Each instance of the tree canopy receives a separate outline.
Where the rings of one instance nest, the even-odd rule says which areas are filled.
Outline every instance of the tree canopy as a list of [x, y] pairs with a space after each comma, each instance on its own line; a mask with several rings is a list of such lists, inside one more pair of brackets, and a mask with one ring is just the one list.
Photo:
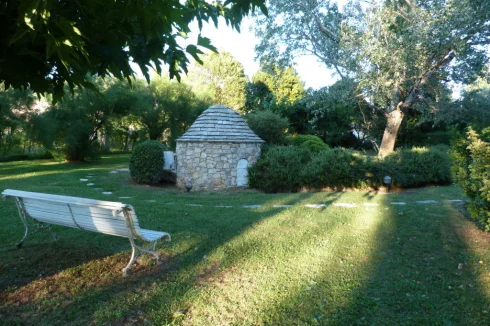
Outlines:
[[239, 29], [242, 17], [258, 9], [266, 14], [265, 0], [220, 0], [211, 2], [203, 0], [121, 0], [109, 1], [101, 0], [79, 1], [29, 0], [7, 0], [0, 3], [0, 83], [4, 83], [6, 88], [29, 88], [38, 93], [53, 93], [55, 101], [62, 98], [65, 81], [72, 91], [75, 86], [93, 87], [88, 76], [96, 74], [100, 76], [112, 75], [116, 77], [130, 79], [134, 74], [129, 62], [133, 60], [140, 68], [148, 81], [151, 66], [160, 73], [162, 64], [168, 64], [171, 78], [175, 77], [179, 79], [182, 72], [186, 72], [189, 61], [187, 53], [200, 62], [201, 48], [215, 50], [209, 39], [198, 35], [197, 44], [189, 44], [185, 48], [178, 44], [178, 38], [185, 38], [190, 31], [189, 24], [196, 19], [200, 29], [204, 22], [212, 22], [217, 26], [219, 17], [223, 17], [232, 28]]
[[332, 1], [300, 0], [292, 2], [285, 0], [269, 0], [269, 18], [259, 18], [257, 34], [262, 39], [257, 49], [263, 60], [289, 61], [296, 54], [312, 54], [318, 57], [326, 66], [335, 70], [340, 78], [352, 78], [357, 84], [356, 97], [366, 105], [384, 113], [387, 122], [380, 150], [381, 157], [394, 149], [397, 132], [408, 110], [430, 110], [436, 108], [447, 94], [447, 83], [452, 82], [469, 83], [477, 78], [488, 59], [486, 52], [490, 43], [490, 1], [484, 0], [390, 0], [371, 2], [352, 1], [341, 9]]
[[209, 96], [211, 102], [215, 104], [223, 104], [237, 111], [243, 108], [245, 104], [245, 89], [247, 82], [247, 78], [245, 75], [243, 65], [228, 52], [218, 53], [212, 53], [202, 56], [203, 65], [196, 65], [190, 72], [185, 82], [193, 86], [194, 88], [199, 89], [199, 93]]

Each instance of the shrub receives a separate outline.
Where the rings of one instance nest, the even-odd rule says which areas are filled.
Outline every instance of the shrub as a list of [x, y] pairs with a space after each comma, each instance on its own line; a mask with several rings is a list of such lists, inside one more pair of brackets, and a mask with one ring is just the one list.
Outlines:
[[393, 186], [405, 188], [430, 184], [446, 184], [450, 182], [450, 163], [446, 147], [418, 148], [399, 150], [383, 159], [375, 158], [360, 154], [353, 151], [339, 148], [315, 153], [298, 146], [281, 147], [277, 146], [270, 146], [267, 152], [263, 153], [261, 158], [257, 164], [249, 170], [250, 185], [268, 192], [289, 191], [296, 191], [302, 187], [319, 188], [327, 187], [340, 189], [347, 188], [364, 188], [371, 187], [376, 188], [384, 186], [383, 179], [386, 175], [392, 176]]
[[468, 210], [472, 218], [482, 223], [487, 231], [490, 231], [490, 132], [490, 128], [483, 129], [481, 133], [479, 133], [470, 127], [467, 131], [466, 135], [459, 135], [453, 142], [451, 148], [451, 156], [453, 163], [451, 170], [455, 183], [463, 189], [471, 201], [468, 206]]
[[287, 119], [280, 116], [279, 115], [269, 111], [263, 111], [247, 115], [247, 122], [249, 126], [259, 137], [265, 141], [270, 144], [285, 144], [286, 140], [286, 132], [289, 127], [289, 123]]
[[136, 183], [143, 184], [155, 184], [159, 182], [162, 174], [164, 160], [163, 157], [163, 153], [166, 147], [158, 141], [150, 140], [138, 144], [134, 147], [130, 161], [129, 167], [131, 176]]
[[322, 187], [340, 188], [349, 187], [356, 187], [362, 184], [365, 179], [364, 172], [367, 166], [367, 158], [363, 157], [359, 155], [355, 155], [353, 151], [338, 148], [328, 151], [324, 151], [313, 155], [310, 161], [302, 171], [302, 178], [306, 186], [315, 188]]
[[433, 147], [415, 147], [411, 149], [404, 149], [396, 151], [385, 158], [381, 163], [383, 165], [381, 168], [385, 173], [392, 176], [394, 185], [403, 188], [421, 186], [429, 184], [448, 184], [451, 180], [451, 174], [450, 169], [451, 163], [447, 151], [447, 146], [437, 146]]
[[262, 153], [261, 159], [253, 166], [249, 170], [249, 182], [251, 187], [263, 190], [267, 192], [286, 192], [297, 191], [302, 185], [301, 171], [309, 160], [310, 154], [308, 150], [295, 146], [274, 146], [270, 145], [266, 153]]
[[317, 136], [313, 135], [297, 135], [294, 137], [289, 137], [288, 139], [291, 144], [298, 146], [300, 146], [311, 151], [312, 152], [319, 152], [330, 149], [330, 147], [325, 143], [324, 143], [322, 139]]

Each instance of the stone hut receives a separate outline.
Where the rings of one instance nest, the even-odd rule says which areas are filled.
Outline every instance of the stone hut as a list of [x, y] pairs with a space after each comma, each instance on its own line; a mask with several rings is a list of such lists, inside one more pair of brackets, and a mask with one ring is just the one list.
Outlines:
[[204, 190], [211, 191], [244, 186], [248, 185], [247, 168], [256, 163], [260, 155], [260, 145], [265, 142], [254, 134], [240, 115], [228, 107], [221, 105], [215, 105], [210, 107], [202, 113], [184, 135], [177, 140], [176, 150], [177, 164], [177, 186], [184, 188], [186, 181], [190, 181], [192, 185], [192, 190]]

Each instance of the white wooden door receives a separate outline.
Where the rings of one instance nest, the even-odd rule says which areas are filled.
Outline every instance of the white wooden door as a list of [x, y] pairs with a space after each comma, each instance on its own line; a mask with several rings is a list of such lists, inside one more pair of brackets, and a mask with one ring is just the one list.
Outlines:
[[236, 184], [238, 187], [243, 186], [247, 186], [248, 184], [248, 161], [245, 159], [240, 159], [237, 165], [237, 175]]

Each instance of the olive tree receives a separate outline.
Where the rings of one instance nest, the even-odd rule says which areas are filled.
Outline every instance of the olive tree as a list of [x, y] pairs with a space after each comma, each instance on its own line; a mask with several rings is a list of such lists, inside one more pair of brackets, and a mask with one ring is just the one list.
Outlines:
[[449, 82], [459, 82], [468, 83], [477, 78], [488, 59], [486, 54], [490, 43], [490, 0], [408, 0], [352, 1], [341, 9], [333, 1], [303, 0], [293, 1], [281, 0], [269, 0], [269, 18], [258, 18], [257, 35], [262, 39], [256, 50], [263, 60], [290, 60], [292, 56], [299, 54], [313, 54], [329, 68], [334, 69], [340, 78], [352, 78], [357, 83], [356, 98], [365, 105], [384, 114], [386, 123], [379, 154], [383, 156], [394, 150], [397, 133], [406, 113], [410, 110], [433, 110], [437, 108]]

